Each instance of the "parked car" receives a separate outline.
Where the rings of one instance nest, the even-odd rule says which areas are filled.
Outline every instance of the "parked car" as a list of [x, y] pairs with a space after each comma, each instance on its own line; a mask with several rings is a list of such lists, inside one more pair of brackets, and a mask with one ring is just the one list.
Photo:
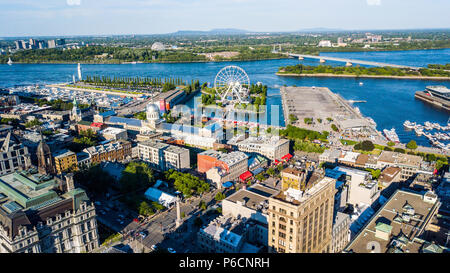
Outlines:
[[148, 235], [148, 232], [146, 231], [143, 231], [139, 232], [139, 233], [143, 239]]

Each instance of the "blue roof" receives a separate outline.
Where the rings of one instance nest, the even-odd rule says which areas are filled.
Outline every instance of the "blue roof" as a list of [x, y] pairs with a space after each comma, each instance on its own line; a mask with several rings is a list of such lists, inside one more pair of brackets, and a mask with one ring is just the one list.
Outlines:
[[116, 115], [116, 112], [114, 110], [110, 110], [102, 113], [99, 113], [100, 116], [107, 117]]
[[109, 120], [110, 123], [124, 123], [128, 125], [135, 126], [142, 126], [141, 120], [129, 118], [118, 117], [116, 116], [111, 116]]

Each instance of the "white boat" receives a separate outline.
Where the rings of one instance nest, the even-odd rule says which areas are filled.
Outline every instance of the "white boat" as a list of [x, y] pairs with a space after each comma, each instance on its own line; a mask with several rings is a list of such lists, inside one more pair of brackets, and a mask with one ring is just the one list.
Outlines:
[[8, 65], [12, 65], [13, 63], [10, 57], [7, 63]]
[[415, 122], [411, 122], [408, 120], [406, 120], [403, 124], [405, 128], [413, 130], [411, 129], [414, 129], [416, 127], [416, 123]]
[[384, 129], [383, 131], [385, 135], [388, 140], [396, 143], [400, 143], [399, 137], [398, 136], [395, 130], [395, 128], [393, 128], [390, 130]]
[[359, 82], [359, 85], [362, 86], [363, 86], [363, 82]]

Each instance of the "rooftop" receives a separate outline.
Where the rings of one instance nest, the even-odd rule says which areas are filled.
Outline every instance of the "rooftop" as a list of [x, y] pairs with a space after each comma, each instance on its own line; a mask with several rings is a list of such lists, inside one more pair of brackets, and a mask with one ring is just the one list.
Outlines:
[[[420, 236], [428, 217], [432, 214], [436, 213], [438, 204], [436, 200], [432, 200], [426, 199], [425, 195], [413, 192], [402, 190], [397, 190], [391, 197], [380, 209], [363, 229], [359, 233], [351, 243], [347, 246], [346, 250], [358, 253], [371, 252], [384, 253], [389, 251], [414, 252], [418, 252], [422, 244], [418, 243], [415, 239]], [[388, 236], [388, 240], [376, 236], [377, 231], [382, 232]], [[398, 243], [400, 237], [403, 243], [399, 244]]]

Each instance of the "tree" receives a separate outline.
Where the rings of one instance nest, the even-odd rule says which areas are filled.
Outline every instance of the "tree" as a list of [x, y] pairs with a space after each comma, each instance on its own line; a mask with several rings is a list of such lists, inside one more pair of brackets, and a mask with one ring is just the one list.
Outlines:
[[417, 145], [416, 141], [412, 140], [410, 140], [406, 146], [408, 149], [413, 149], [411, 150], [417, 149], [418, 145]]
[[333, 131], [338, 132], [339, 131], [338, 127], [334, 124], [331, 124], [331, 127]]
[[215, 200], [219, 202], [220, 201], [224, 199], [225, 199], [226, 196], [224, 196], [226, 195], [220, 192], [216, 194], [215, 199]]
[[154, 214], [154, 213], [152, 209], [149, 204], [145, 201], [142, 201], [140, 205], [139, 206], [139, 214], [146, 216], [150, 216], [150, 215]]
[[366, 140], [362, 142], [361, 143], [361, 150], [366, 151], [371, 151], [375, 149], [374, 145], [371, 141], [367, 140]]
[[386, 144], [390, 147], [395, 146], [395, 143], [391, 141], [390, 141]]
[[275, 174], [275, 170], [272, 168], [268, 168], [267, 170], [267, 174], [270, 176], [274, 176]]

